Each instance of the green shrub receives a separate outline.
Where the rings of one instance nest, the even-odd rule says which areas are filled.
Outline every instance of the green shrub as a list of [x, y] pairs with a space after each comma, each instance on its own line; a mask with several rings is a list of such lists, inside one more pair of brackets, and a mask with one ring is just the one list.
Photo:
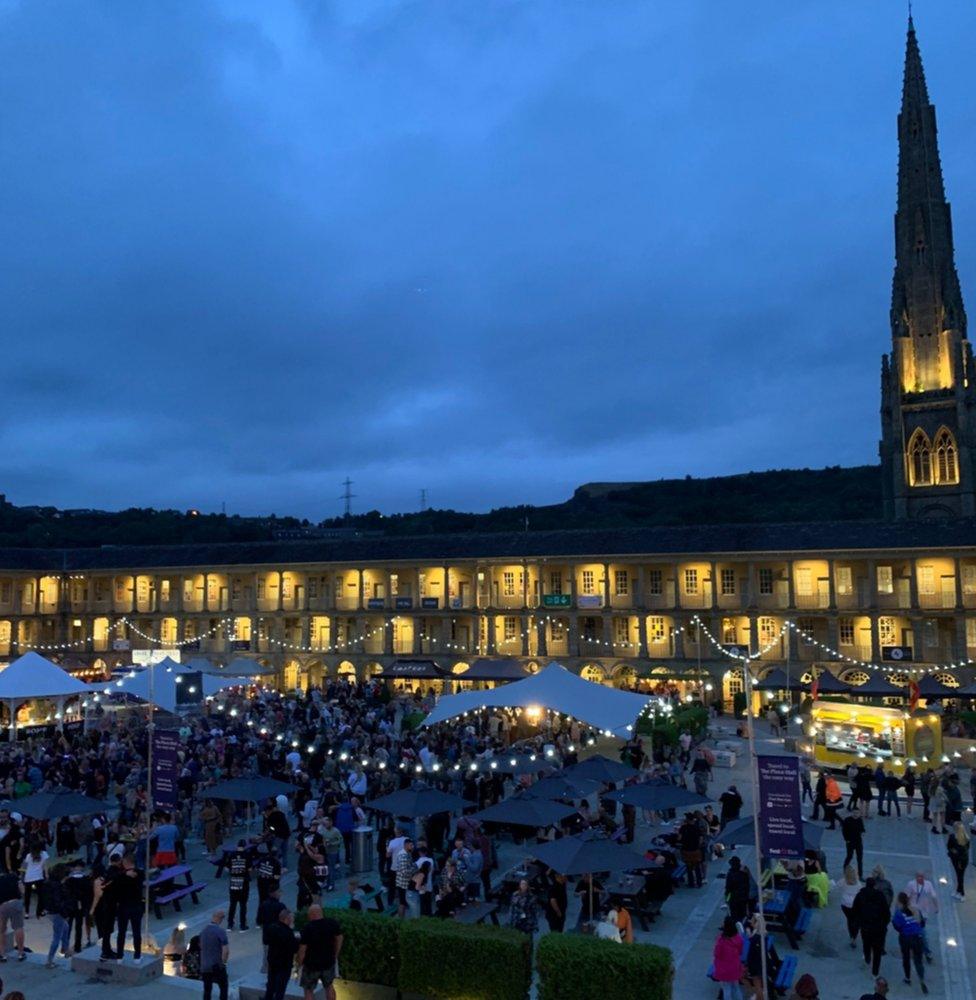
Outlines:
[[744, 692], [735, 692], [733, 695], [733, 714], [735, 718], [743, 718], [745, 714], [746, 704], [746, 696]]
[[679, 732], [687, 730], [692, 736], [704, 736], [707, 730], [709, 718], [708, 711], [703, 705], [687, 705], [676, 709], [673, 713], [675, 724]]
[[[324, 909], [324, 915], [336, 921], [340, 926], [344, 939], [339, 961], [340, 976], [344, 979], [396, 988], [399, 974], [400, 932], [404, 922], [397, 919], [379, 914], [345, 909]], [[307, 922], [307, 910], [296, 914], [295, 925], [297, 929]]]
[[673, 969], [670, 950], [649, 944], [622, 944], [585, 935], [551, 933], [540, 937], [536, 953], [536, 963], [539, 974], [538, 1000], [573, 1000], [610, 996], [617, 1000], [672, 1000]]
[[399, 989], [405, 993], [415, 993], [434, 1000], [523, 1000], [528, 997], [532, 978], [532, 942], [529, 936], [513, 929], [476, 925], [465, 925], [431, 918], [403, 921], [400, 930], [400, 964]]

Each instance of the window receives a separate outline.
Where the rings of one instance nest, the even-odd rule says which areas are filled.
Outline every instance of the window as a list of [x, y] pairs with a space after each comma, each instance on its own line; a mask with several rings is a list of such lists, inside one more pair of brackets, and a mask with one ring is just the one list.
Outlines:
[[896, 637], [896, 632], [895, 619], [890, 617], [880, 617], [878, 621], [879, 641], [882, 646], [892, 646], [897, 644]]
[[514, 597], [516, 592], [515, 589], [515, 575], [514, 571], [503, 571], [503, 595], [507, 597]]
[[936, 647], [938, 644], [938, 634], [937, 623], [931, 619], [927, 619], [922, 622], [923, 644], [927, 647]]
[[585, 595], [593, 595], [595, 592], [595, 583], [594, 572], [591, 570], [583, 570], [581, 575], [582, 587], [582, 593]]
[[625, 645], [629, 644], [630, 638], [630, 626], [629, 619], [625, 618], [614, 618], [614, 642], [618, 645]]
[[391, 596], [397, 596], [398, 592], [398, 574], [394, 573], [389, 574], [390, 588], [390, 592]]
[[767, 617], [760, 617], [758, 620], [758, 634], [760, 646], [766, 647], [776, 639], [779, 629], [775, 619]]
[[798, 596], [812, 596], [813, 592], [813, 583], [812, 570], [807, 567], [796, 568], [796, 592]]
[[293, 578], [288, 574], [284, 574], [281, 581], [282, 597], [285, 599], [291, 599], [294, 593], [293, 589], [294, 583]]
[[955, 484], [959, 482], [956, 455], [956, 448], [953, 436], [944, 426], [938, 432], [933, 443], [933, 448], [935, 455], [935, 479], [938, 484], [943, 485]]
[[694, 568], [689, 568], [684, 570], [684, 593], [687, 595], [694, 595], [698, 593], [698, 570]]
[[308, 596], [310, 600], [318, 600], [318, 589], [319, 579], [316, 577], [310, 577], [307, 584], [308, 588]]
[[761, 567], [758, 571], [759, 594], [764, 595], [772, 595], [774, 582], [772, 569], [767, 567]]
[[934, 595], [936, 591], [935, 578], [935, 571], [933, 566], [929, 565], [927, 566], [920, 566], [918, 569], [918, 581], [919, 593], [923, 595]]
[[561, 571], [550, 571], [550, 593], [554, 595], [560, 595], [563, 593], [562, 588], [562, 576]]
[[[115, 584], [115, 598], [116, 602], [126, 602], [128, 590], [125, 580], [117, 580]], [[28, 584], [25, 590], [25, 600], [29, 601], [33, 601], [33, 584]]]
[[735, 570], [731, 568], [722, 568], [720, 571], [720, 580], [721, 594], [725, 596], [735, 595], [736, 591], [736, 581]]
[[[256, 595], [259, 600], [263, 600], [266, 595], [266, 578], [263, 576], [259, 576], [256, 582]], [[338, 587], [341, 586], [341, 578], [337, 578], [337, 593], [338, 591]]]
[[517, 619], [514, 617], [505, 617], [503, 620], [503, 637], [505, 642], [512, 641], [516, 638], [518, 630], [517, 625]]
[[854, 645], [855, 631], [853, 618], [841, 618], [839, 621], [839, 640], [841, 645]]
[[[647, 619], [647, 623], [648, 643], [652, 645], [664, 643], [666, 636], [666, 625], [664, 617], [652, 616]], [[976, 619], [974, 619], [974, 624], [976, 624]]]
[[648, 572], [648, 593], [652, 595], [661, 595], [663, 592], [663, 577], [662, 570], [658, 569], [650, 569]]
[[[242, 590], [241, 582], [239, 578], [236, 577], [232, 579], [231, 592], [232, 599], [236, 601], [240, 599]], [[164, 600], [169, 599], [164, 596]]]
[[160, 599], [164, 602], [169, 602], [170, 598], [170, 579], [164, 579], [160, 581]]
[[966, 618], [966, 640], [967, 648], [971, 649], [976, 647], [976, 618]]
[[737, 623], [735, 618], [724, 618], [722, 621], [722, 643], [726, 645], [738, 645], [738, 632]]
[[816, 638], [817, 620], [812, 618], [799, 618], [796, 625], [801, 632], [801, 639], [807, 645], [811, 645], [817, 641]]
[[566, 636], [565, 620], [561, 619], [552, 619], [550, 623], [550, 634], [552, 641], [561, 642], [565, 640]]
[[853, 594], [852, 568], [848, 566], [841, 566], [836, 568], [836, 580], [837, 594], [841, 596], [849, 596]]
[[882, 566], [878, 565], [876, 569], [877, 589], [879, 594], [893, 594], [893, 573], [891, 565]]
[[10, 581], [3, 581], [0, 585], [0, 603], [9, 604], [11, 600], [11, 594], [12, 590]]
[[614, 587], [616, 596], [627, 596], [629, 593], [629, 575], [627, 570], [614, 570]]
[[734, 696], [736, 694], [744, 693], [744, 677], [741, 670], [728, 671], [726, 676], [727, 680], [729, 694]]
[[841, 679], [847, 683], [856, 687], [862, 685], [870, 680], [870, 675], [864, 671], [854, 670], [845, 674]]
[[[931, 485], [932, 479], [931, 445], [928, 436], [918, 427], [910, 438], [908, 449], [908, 463], [909, 483], [913, 486], [922, 486]], [[953, 449], [952, 455], [953, 467], [955, 466], [955, 453]]]
[[976, 565], [968, 565], [964, 564], [961, 566], [962, 584], [962, 589], [964, 594], [972, 594], [976, 593]]

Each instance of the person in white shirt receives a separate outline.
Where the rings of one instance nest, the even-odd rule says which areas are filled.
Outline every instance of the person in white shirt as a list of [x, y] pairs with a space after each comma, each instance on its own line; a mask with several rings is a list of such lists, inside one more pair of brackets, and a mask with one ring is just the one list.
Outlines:
[[421, 764], [426, 772], [431, 772], [435, 758], [428, 746], [424, 744], [419, 751], [418, 756]]
[[922, 942], [926, 960], [932, 962], [932, 953], [927, 939], [926, 922], [928, 918], [938, 912], [939, 908], [937, 892], [932, 882], [926, 878], [924, 872], [918, 870], [914, 879], [907, 884], [904, 890], [912, 907], [919, 913], [922, 930]]
[[403, 829], [397, 825], [394, 830], [394, 837], [388, 841], [386, 853], [389, 865], [391, 870], [395, 871], [397, 858], [404, 845], [406, 839]]
[[301, 765], [301, 755], [297, 749], [292, 749], [286, 756], [285, 760], [293, 773], [299, 770]]
[[36, 910], [37, 919], [42, 916], [42, 900], [43, 886], [46, 876], [46, 865], [50, 854], [43, 849], [40, 840], [34, 840], [22, 863], [24, 892], [24, 914], [29, 917], [29, 911], [32, 892], [37, 893]]

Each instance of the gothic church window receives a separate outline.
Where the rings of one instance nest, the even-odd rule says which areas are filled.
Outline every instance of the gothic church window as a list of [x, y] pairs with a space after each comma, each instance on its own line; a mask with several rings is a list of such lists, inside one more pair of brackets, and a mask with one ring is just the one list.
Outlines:
[[[932, 485], [932, 477], [931, 445], [928, 437], [919, 427], [913, 434], [909, 442], [908, 451], [910, 484], [914, 486]], [[955, 465], [954, 452], [953, 453], [953, 465]]]
[[935, 463], [936, 483], [941, 484], [954, 484], [959, 483], [955, 441], [951, 433], [943, 426], [936, 436], [933, 445], [933, 449], [935, 453]]

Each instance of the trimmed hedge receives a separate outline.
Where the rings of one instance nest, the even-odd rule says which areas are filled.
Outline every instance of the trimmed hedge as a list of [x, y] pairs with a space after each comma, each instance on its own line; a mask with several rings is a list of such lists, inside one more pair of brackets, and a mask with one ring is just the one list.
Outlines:
[[622, 944], [585, 935], [550, 933], [540, 937], [536, 952], [536, 964], [539, 974], [538, 1000], [579, 1000], [600, 995], [604, 992], [616, 1000], [671, 1000], [674, 970], [670, 950], [649, 944]]
[[[336, 921], [340, 926], [344, 939], [339, 959], [339, 971], [342, 979], [398, 988], [400, 949], [400, 933], [404, 921], [369, 912], [325, 908], [324, 915]], [[307, 918], [307, 911], [302, 911], [303, 915]], [[296, 916], [296, 928], [299, 922]]]
[[[478, 925], [464, 925], [432, 918], [403, 921], [400, 928], [400, 965], [399, 988], [405, 993], [419, 994], [432, 1000], [526, 1000], [532, 980], [532, 937], [512, 929]], [[573, 1000], [579, 1000], [586, 993], [577, 993]]]

